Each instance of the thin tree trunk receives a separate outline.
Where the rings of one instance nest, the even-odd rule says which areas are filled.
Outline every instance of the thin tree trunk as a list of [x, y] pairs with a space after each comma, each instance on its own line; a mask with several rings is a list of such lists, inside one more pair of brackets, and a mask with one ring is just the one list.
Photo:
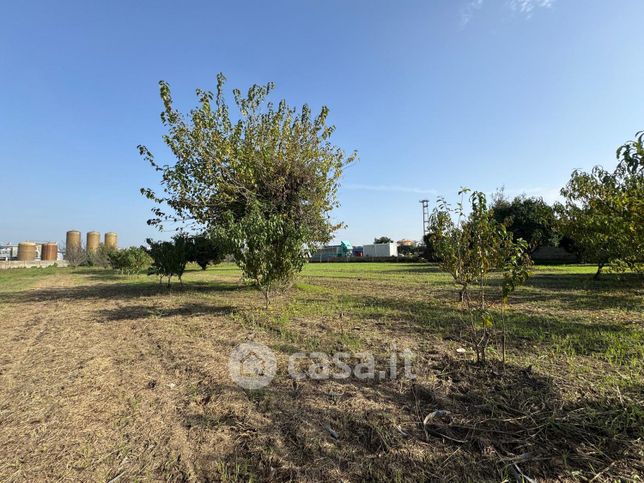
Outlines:
[[484, 285], [481, 285], [480, 289], [481, 293], [481, 309], [484, 309], [485, 307], [485, 298]]
[[459, 293], [460, 302], [464, 305], [468, 307], [469, 307], [469, 298], [468, 289], [467, 285], [463, 285]]
[[505, 302], [502, 302], [502, 362], [503, 368], [505, 368], [506, 360], [506, 334], [505, 311]]
[[485, 328], [483, 337], [481, 343], [481, 361], [484, 365], [486, 362], [486, 356], [487, 336], [487, 328], [486, 330]]
[[604, 265], [604, 263], [600, 263], [599, 262], [597, 271], [592, 279], [597, 280], [599, 279], [603, 269]]

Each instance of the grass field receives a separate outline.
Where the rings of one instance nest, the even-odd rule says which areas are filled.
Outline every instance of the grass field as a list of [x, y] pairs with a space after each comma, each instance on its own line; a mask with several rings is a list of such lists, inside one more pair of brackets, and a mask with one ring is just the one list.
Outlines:
[[[577, 481], [633, 481], [644, 474], [644, 285], [637, 276], [607, 274], [603, 280], [593, 281], [594, 266], [536, 267], [530, 281], [514, 295], [506, 316], [509, 336], [507, 366], [500, 367], [498, 341], [493, 340], [487, 367], [474, 365], [474, 354], [461, 338], [465, 320], [449, 277], [430, 265], [394, 263], [310, 264], [287, 295], [277, 297], [269, 310], [264, 310], [261, 294], [240, 284], [240, 272], [231, 264], [186, 273], [183, 287], [164, 288], [146, 276], [125, 277], [102, 269], [27, 269], [0, 271], [0, 481], [72, 480], [113, 481], [169, 480], [174, 481], [381, 481], [520, 481], [524, 475], [538, 480]], [[299, 351], [373, 353], [380, 365], [393, 350], [412, 350], [415, 379], [292, 381], [286, 370], [288, 356]], [[265, 344], [277, 354], [278, 374], [268, 387], [253, 391], [240, 388], [228, 376], [228, 356], [238, 343], [251, 340]], [[427, 414], [443, 410], [425, 424]]]

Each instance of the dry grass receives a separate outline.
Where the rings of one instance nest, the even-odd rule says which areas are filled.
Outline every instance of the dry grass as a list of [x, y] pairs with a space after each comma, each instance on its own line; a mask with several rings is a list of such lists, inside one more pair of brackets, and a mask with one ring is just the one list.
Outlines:
[[[263, 481], [339, 481], [392, 480], [495, 481], [521, 479], [523, 475], [542, 480], [593, 481], [635, 480], [643, 471], [642, 284], [635, 279], [592, 285], [584, 269], [549, 269], [538, 272], [529, 286], [519, 292], [509, 318], [511, 341], [508, 367], [472, 365], [471, 354], [456, 353], [459, 314], [450, 280], [428, 267], [362, 264], [354, 266], [311, 266], [289, 296], [281, 298], [269, 312], [261, 311], [258, 293], [237, 285], [238, 274], [231, 266], [186, 274], [186, 288], [167, 291], [142, 277], [118, 277], [106, 271], [60, 269], [22, 285], [13, 283], [0, 304], [0, 481], [72, 480]], [[384, 359], [392, 347], [414, 350], [417, 380], [345, 381], [302, 381], [295, 385], [285, 371], [287, 355], [298, 350], [367, 350]], [[280, 370], [274, 381], [262, 391], [245, 391], [231, 382], [226, 364], [231, 349], [244, 340], [263, 342], [277, 352]], [[424, 424], [423, 418], [437, 409], [449, 412]]]

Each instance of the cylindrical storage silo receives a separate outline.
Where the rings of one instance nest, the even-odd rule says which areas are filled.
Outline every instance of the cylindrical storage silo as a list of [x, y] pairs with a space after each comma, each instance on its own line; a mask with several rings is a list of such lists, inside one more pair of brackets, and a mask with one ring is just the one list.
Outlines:
[[86, 236], [86, 248], [88, 252], [93, 252], [99, 249], [100, 241], [100, 233], [96, 231], [89, 231]]
[[66, 250], [79, 250], [81, 247], [81, 232], [76, 230], [69, 230], [66, 235]]
[[58, 248], [56, 242], [50, 242], [42, 244], [41, 252], [41, 260], [46, 261], [53, 261], [57, 260]]
[[104, 246], [107, 248], [112, 249], [116, 249], [117, 247], [117, 234], [113, 232], [106, 232], [104, 236]]
[[35, 261], [37, 252], [36, 244], [32, 242], [20, 242], [18, 246], [18, 254], [17, 259], [20, 261]]

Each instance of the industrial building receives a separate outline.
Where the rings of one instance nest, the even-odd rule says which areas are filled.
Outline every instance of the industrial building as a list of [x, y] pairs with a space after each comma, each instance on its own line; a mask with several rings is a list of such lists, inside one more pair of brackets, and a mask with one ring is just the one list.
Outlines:
[[365, 257], [398, 257], [398, 245], [395, 243], [380, 243], [376, 244], [364, 245], [363, 249]]
[[63, 253], [58, 250], [58, 244], [54, 242], [38, 242], [24, 241], [17, 244], [13, 243], [7, 243], [0, 245], [0, 261], [9, 261], [13, 260], [20, 261], [32, 261], [37, 260], [54, 261], [63, 259]]
[[335, 260], [348, 257], [352, 255], [353, 248], [350, 242], [346, 241], [341, 241], [340, 245], [333, 245], [325, 246], [319, 249], [311, 255], [311, 260], [316, 261], [328, 261]]
[[336, 261], [353, 257], [359, 257], [386, 258], [398, 256], [398, 245], [395, 243], [374, 244], [354, 247], [349, 241], [342, 241], [340, 245], [331, 245], [323, 247], [316, 251], [311, 257], [311, 261], [321, 262], [328, 261]]
[[[65, 265], [65, 253], [56, 242], [45, 242], [23, 241], [19, 243], [6, 243], [0, 246], [0, 268], [44, 267], [54, 264]], [[71, 230], [66, 233], [65, 250], [82, 250], [81, 237], [81, 231]], [[89, 253], [96, 251], [100, 246], [100, 232], [90, 231], [87, 235], [85, 247]], [[118, 237], [115, 232], [107, 232], [104, 237], [104, 246], [116, 249]]]

